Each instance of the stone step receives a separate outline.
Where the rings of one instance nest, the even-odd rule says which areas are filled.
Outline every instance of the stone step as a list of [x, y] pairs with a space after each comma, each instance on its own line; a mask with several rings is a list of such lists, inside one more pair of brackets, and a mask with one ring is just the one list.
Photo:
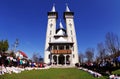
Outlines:
[[76, 66], [70, 65], [52, 65], [51, 68], [74, 68]]

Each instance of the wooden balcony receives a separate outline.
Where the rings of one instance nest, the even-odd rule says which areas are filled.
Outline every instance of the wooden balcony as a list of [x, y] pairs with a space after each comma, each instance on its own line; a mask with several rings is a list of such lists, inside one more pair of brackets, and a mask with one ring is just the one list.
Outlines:
[[71, 54], [73, 52], [70, 50], [51, 50], [51, 53], [54, 54]]

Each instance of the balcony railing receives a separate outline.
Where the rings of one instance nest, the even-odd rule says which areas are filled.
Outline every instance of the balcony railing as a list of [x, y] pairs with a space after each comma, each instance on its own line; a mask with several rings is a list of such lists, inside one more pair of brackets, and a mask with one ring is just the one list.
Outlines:
[[71, 54], [73, 52], [70, 50], [51, 50], [51, 53], [56, 54]]

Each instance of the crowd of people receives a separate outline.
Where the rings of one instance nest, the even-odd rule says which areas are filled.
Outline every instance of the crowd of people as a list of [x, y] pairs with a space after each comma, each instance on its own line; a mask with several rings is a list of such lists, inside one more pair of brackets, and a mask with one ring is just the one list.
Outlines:
[[39, 69], [40, 67], [40, 69], [45, 67], [46, 65], [43, 63], [38, 62], [40, 63], [31, 62], [33, 61], [26, 59], [28, 58], [24, 58], [20, 59], [19, 57], [13, 57], [6, 54], [2, 54], [2, 56], [0, 53], [0, 75], [7, 73], [11, 74], [12, 72], [15, 73], [20, 73], [22, 71], [26, 70], [30, 70], [38, 68]]
[[2, 64], [0, 67], [0, 75], [3, 75], [7, 73], [9, 74], [14, 73], [21, 73], [22, 71], [29, 70], [36, 70], [45, 69], [49, 69], [51, 67], [48, 66], [43, 68], [39, 67], [26, 67], [24, 68], [12, 66], [10, 67], [6, 67]]
[[[81, 67], [77, 68], [79, 69], [89, 73], [90, 74], [97, 78], [101, 77], [103, 75], [97, 72], [86, 68]], [[112, 74], [111, 76], [110, 74], [108, 78], [111, 79], [120, 79], [120, 75], [115, 74], [117, 75]]]
[[[102, 74], [103, 75], [107, 75], [111, 77], [109, 78], [111, 79], [112, 76], [113, 78], [113, 74], [112, 71], [119, 69], [120, 69], [120, 56], [119, 56], [115, 58], [107, 58], [103, 59], [100, 61], [93, 62], [89, 62], [81, 64], [80, 67], [84, 68], [82, 69], [87, 68], [84, 70], [89, 69], [87, 71], [91, 70], [95, 72], [94, 75], [96, 72]], [[114, 75], [115, 78], [117, 76], [115, 75]], [[120, 75], [120, 74], [116, 74], [119, 75]], [[76, 65], [78, 66], [80, 65], [78, 65]], [[90, 73], [91, 73], [91, 72], [90, 71]], [[93, 74], [93, 73], [92, 72], [92, 74]], [[119, 76], [118, 75], [118, 77], [119, 77]]]
[[103, 75], [99, 73], [98, 72], [87, 69], [87, 68], [80, 67], [77, 69], [80, 69], [89, 73], [95, 77], [99, 78], [100, 77]]

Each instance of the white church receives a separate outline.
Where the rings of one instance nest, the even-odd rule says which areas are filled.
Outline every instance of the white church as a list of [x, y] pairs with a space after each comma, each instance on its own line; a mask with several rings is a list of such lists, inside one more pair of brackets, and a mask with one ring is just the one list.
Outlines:
[[79, 62], [78, 59], [78, 49], [76, 35], [75, 27], [74, 22], [74, 12], [71, 12], [68, 6], [66, 4], [66, 9], [64, 13], [63, 11], [64, 20], [66, 25], [66, 29], [64, 29], [64, 28], [61, 21], [60, 21], [59, 25], [59, 29], [56, 29], [56, 22], [58, 19], [58, 14], [56, 10], [55, 11], [55, 6], [53, 5], [52, 11], [48, 12], [48, 21], [46, 35], [46, 41], [45, 46], [44, 57], [44, 61], [47, 65], [48, 64], [59, 66], [59, 65], [64, 66], [74, 66], [76, 62], [77, 63]]

